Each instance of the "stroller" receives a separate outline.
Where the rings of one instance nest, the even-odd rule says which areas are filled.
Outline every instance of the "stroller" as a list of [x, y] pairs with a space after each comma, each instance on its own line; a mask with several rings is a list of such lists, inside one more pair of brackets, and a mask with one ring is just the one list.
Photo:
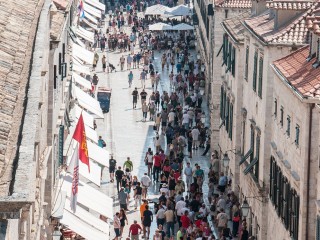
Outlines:
[[[116, 69], [114, 65], [110, 63], [109, 62], [108, 69], [110, 69], [110, 73], [111, 72], [114, 70], [116, 73]], [[108, 70], [108, 72], [109, 72], [109, 71]]]

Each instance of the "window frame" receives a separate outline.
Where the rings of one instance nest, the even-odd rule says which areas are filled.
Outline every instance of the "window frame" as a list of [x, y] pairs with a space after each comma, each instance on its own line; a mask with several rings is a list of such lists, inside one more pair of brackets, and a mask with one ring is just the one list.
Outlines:
[[287, 128], [286, 133], [288, 137], [290, 137], [291, 129], [291, 118], [288, 114], [287, 119]]
[[249, 46], [247, 46], [246, 49], [246, 54], [245, 67], [245, 71], [244, 78], [247, 82], [248, 80], [248, 74], [249, 60], [249, 52], [250, 54], [249, 50]]
[[260, 98], [261, 100], [262, 98], [262, 92], [263, 76], [263, 56], [260, 56], [259, 61], [259, 66], [258, 81], [258, 95]]
[[283, 120], [285, 119], [283, 119], [284, 115], [284, 108], [282, 105], [280, 108], [280, 124], [282, 128], [284, 124]]
[[300, 142], [300, 127], [297, 123], [295, 129], [296, 129], [295, 138], [295, 142], [296, 146], [299, 146]]
[[257, 88], [257, 75], [258, 59], [258, 50], [255, 50], [254, 56], [253, 69], [253, 83], [252, 88], [253, 86], [253, 91], [256, 92]]

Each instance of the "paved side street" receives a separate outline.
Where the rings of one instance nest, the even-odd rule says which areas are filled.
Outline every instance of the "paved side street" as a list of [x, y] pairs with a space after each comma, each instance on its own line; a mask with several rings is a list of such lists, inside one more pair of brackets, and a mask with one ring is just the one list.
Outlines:
[[[129, 52], [120, 53], [118, 50], [114, 52], [107, 51], [106, 56], [109, 62], [116, 66], [118, 72], [107, 73], [103, 73], [101, 61], [97, 64], [96, 72], [100, 80], [98, 86], [112, 88], [112, 95], [111, 99], [110, 112], [105, 115], [105, 119], [97, 121], [98, 129], [98, 135], [105, 139], [107, 144], [107, 149], [114, 157], [117, 161], [117, 165], [122, 167], [127, 157], [130, 157], [134, 164], [133, 175], [136, 175], [139, 180], [148, 169], [144, 162], [145, 154], [148, 147], [154, 148], [153, 140], [155, 133], [153, 129], [154, 121], [150, 121], [142, 122], [142, 113], [140, 100], [138, 100], [137, 108], [132, 110], [132, 92], [136, 86], [139, 92], [142, 90], [139, 76], [142, 69], [142, 65], [137, 69], [132, 70], [134, 77], [133, 83], [130, 89], [128, 85], [128, 70], [120, 71], [119, 59], [122, 55], [126, 57]], [[116, 183], [110, 183], [108, 168], [103, 171], [101, 190], [109, 196], [113, 197], [115, 201], [114, 208], [114, 213], [120, 210], [117, 194]], [[156, 51], [154, 60], [155, 70], [161, 73], [160, 91], [165, 91], [170, 92], [169, 73], [166, 69], [161, 72], [161, 63], [160, 59], [162, 52]], [[210, 164], [209, 153], [204, 157], [201, 155], [205, 149], [200, 148], [193, 153], [193, 159], [185, 158], [184, 165], [189, 160], [192, 166], [197, 162], [205, 171], [206, 179]], [[140, 214], [139, 209], [135, 210], [133, 206], [134, 202], [131, 196], [129, 210], [127, 214], [129, 225], [132, 224], [134, 219], [140, 219]], [[149, 195], [153, 195], [160, 196], [158, 190], [160, 185], [153, 183], [149, 190]], [[147, 100], [152, 92], [150, 77], [146, 82], [146, 90], [148, 94]], [[165, 136], [161, 135], [162, 148], [166, 149]], [[124, 230], [123, 238], [128, 237], [128, 225]], [[155, 220], [151, 227], [151, 233], [154, 233], [156, 226]], [[203, 188], [205, 195], [208, 190], [208, 185], [204, 183]], [[111, 238], [114, 238], [114, 232], [111, 228]], [[101, 60], [104, 53], [98, 52]], [[136, 45], [135, 52], [139, 50]], [[206, 107], [205, 102], [202, 107]], [[153, 203], [149, 205], [153, 208]]]

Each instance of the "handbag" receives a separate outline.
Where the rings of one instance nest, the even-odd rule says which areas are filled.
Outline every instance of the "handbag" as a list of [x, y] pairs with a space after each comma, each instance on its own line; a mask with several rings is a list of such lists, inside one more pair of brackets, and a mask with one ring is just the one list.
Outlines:
[[154, 132], [155, 131], [157, 130], [157, 126], [155, 124], [153, 127]]

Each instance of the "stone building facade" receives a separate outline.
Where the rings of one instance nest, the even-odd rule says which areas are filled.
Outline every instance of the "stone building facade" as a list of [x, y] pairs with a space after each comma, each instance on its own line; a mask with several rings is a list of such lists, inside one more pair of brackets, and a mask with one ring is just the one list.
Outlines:
[[[275, 239], [273, 233], [277, 232], [277, 239], [303, 239], [307, 234], [309, 239], [314, 239], [316, 216], [311, 214], [317, 208], [313, 203], [305, 204], [316, 200], [316, 191], [309, 188], [311, 182], [315, 185], [316, 167], [315, 163], [318, 156], [317, 143], [319, 138], [318, 121], [317, 98], [305, 93], [312, 90], [307, 88], [301, 93], [300, 85], [293, 80], [286, 80], [287, 69], [291, 71], [287, 78], [298, 77], [295, 59], [291, 59], [292, 65], [288, 66], [288, 59], [280, 60], [300, 48], [307, 45], [309, 41], [306, 19], [314, 14], [319, 4], [309, 1], [290, 3], [283, 1], [254, 1], [251, 10], [252, 16], [243, 20], [236, 18], [243, 23], [242, 44], [237, 43], [232, 25], [232, 19], [225, 20], [222, 25], [225, 32], [224, 39], [224, 45], [228, 44], [232, 52], [235, 48], [242, 53], [240, 60], [236, 57], [226, 60], [223, 53], [220, 58], [227, 63], [214, 78], [222, 75], [224, 80], [220, 87], [222, 95], [218, 100], [213, 100], [213, 104], [220, 104], [219, 146], [222, 152], [228, 154], [230, 161], [228, 174], [232, 181], [232, 189], [239, 193], [240, 201], [247, 200], [251, 210], [247, 219], [250, 234], [260, 239]], [[228, 60], [232, 63], [233, 59], [241, 63], [234, 69], [241, 68], [236, 72], [228, 71]], [[221, 48], [225, 53], [230, 51], [226, 48]], [[281, 72], [279, 63], [285, 71]], [[312, 135], [310, 135], [310, 124], [312, 128]], [[309, 146], [310, 136], [313, 141]]]
[[[1, 87], [3, 109], [0, 124], [4, 129], [1, 139], [2, 151], [4, 159], [2, 168], [0, 206], [1, 239], [17, 239], [21, 240], [42, 239], [52, 239], [52, 227], [49, 222], [54, 198], [55, 177], [59, 166], [57, 162], [59, 158], [59, 142], [63, 147], [63, 138], [60, 137], [62, 126], [66, 126], [65, 107], [69, 97], [67, 78], [69, 66], [65, 64], [68, 60], [68, 45], [69, 41], [68, 30], [72, 19], [72, 15], [76, 14], [76, 1], [26, 1], [22, 7], [17, 1], [9, 1], [3, 10], [7, 18], [1, 33], [2, 42], [0, 46], [3, 52], [1, 56], [8, 69], [2, 68], [3, 74], [8, 75], [7, 79]], [[11, 39], [17, 39], [17, 46], [9, 47], [14, 43]], [[9, 31], [13, 29], [15, 30], [15, 35]]]

